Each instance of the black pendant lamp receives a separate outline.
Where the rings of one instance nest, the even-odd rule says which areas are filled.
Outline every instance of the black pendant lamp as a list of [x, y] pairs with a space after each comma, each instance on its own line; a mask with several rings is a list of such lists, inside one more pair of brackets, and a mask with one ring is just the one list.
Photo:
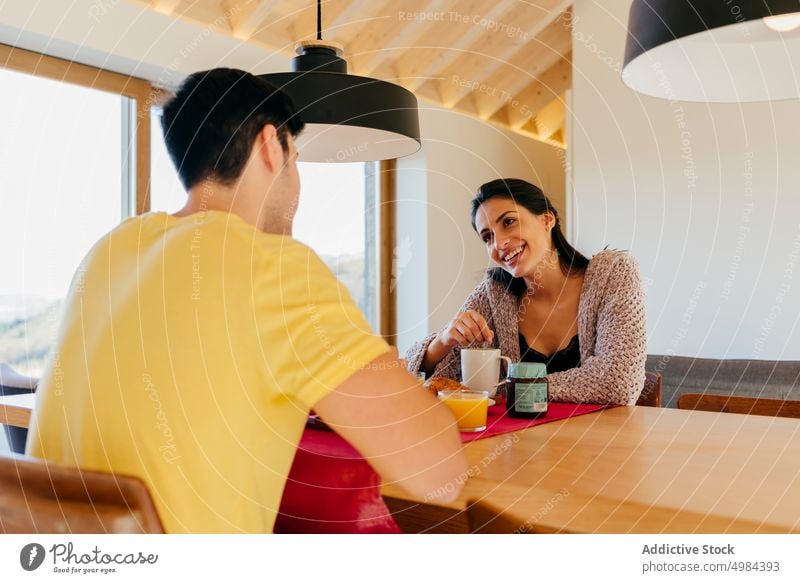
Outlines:
[[317, 40], [298, 43], [292, 72], [264, 74], [260, 76], [289, 95], [306, 126], [297, 141], [299, 160], [310, 162], [360, 162], [398, 158], [414, 153], [421, 148], [417, 99], [411, 92], [397, 85], [376, 79], [347, 74], [347, 63], [341, 57], [343, 48], [335, 43], [323, 41], [321, 31], [321, 1], [317, 0]]
[[736, 2], [725, 0], [633, 0], [629, 15], [628, 32], [622, 77], [624, 82], [633, 89], [647, 95], [680, 101], [709, 102], [748, 102], [800, 98], [800, 0], [747, 0]]

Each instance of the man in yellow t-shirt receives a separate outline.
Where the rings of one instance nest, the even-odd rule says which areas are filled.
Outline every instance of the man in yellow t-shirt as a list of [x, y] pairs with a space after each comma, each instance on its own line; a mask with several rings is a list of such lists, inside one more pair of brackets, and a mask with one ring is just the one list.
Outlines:
[[167, 532], [271, 532], [286, 479], [310, 408], [315, 408], [331, 426], [359, 450], [386, 481], [394, 482], [415, 495], [453, 497], [458, 489], [440, 487], [457, 480], [466, 467], [452, 416], [399, 365], [384, 341], [373, 334], [349, 295], [313, 251], [290, 238], [299, 192], [294, 138], [303, 128], [286, 97], [264, 81], [242, 71], [219, 69], [191, 75], [164, 109], [163, 124], [166, 144], [189, 196], [186, 206], [174, 215], [154, 213], [128, 219], [93, 246], [73, 278], [54, 352], [40, 382], [26, 452], [59, 463], [137, 476], [147, 483]]

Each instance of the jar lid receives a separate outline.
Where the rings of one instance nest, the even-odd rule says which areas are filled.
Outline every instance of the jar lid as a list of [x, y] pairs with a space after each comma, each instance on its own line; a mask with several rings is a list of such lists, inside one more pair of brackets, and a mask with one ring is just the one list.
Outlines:
[[544, 363], [524, 362], [518, 362], [509, 364], [508, 376], [515, 378], [538, 378], [547, 376], [546, 366]]

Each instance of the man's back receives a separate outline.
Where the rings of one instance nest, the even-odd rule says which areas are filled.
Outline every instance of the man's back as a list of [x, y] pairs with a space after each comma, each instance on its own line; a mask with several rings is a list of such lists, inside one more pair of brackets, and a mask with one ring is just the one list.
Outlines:
[[270, 532], [308, 409], [365, 364], [387, 351], [386, 343], [373, 335], [349, 296], [313, 252], [289, 238], [261, 233], [232, 213], [204, 212], [179, 219], [158, 213], [131, 219], [97, 243], [77, 272], [65, 306], [65, 314], [53, 356], [42, 378], [27, 453], [58, 462], [140, 476], [148, 485], [168, 532]]

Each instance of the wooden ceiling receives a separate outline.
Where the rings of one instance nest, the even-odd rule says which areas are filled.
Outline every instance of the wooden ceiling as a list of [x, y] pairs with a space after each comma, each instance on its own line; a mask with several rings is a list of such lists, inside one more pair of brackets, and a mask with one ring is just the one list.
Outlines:
[[[473, 116], [524, 135], [564, 147], [565, 141], [565, 111], [564, 92], [571, 87], [571, 0], [323, 0], [323, 38], [343, 44], [349, 73], [380, 78], [402, 85], [423, 99]], [[316, 0], [144, 0], [139, 2], [161, 13], [209, 26], [243, 40], [293, 56], [295, 42], [316, 38]]]

